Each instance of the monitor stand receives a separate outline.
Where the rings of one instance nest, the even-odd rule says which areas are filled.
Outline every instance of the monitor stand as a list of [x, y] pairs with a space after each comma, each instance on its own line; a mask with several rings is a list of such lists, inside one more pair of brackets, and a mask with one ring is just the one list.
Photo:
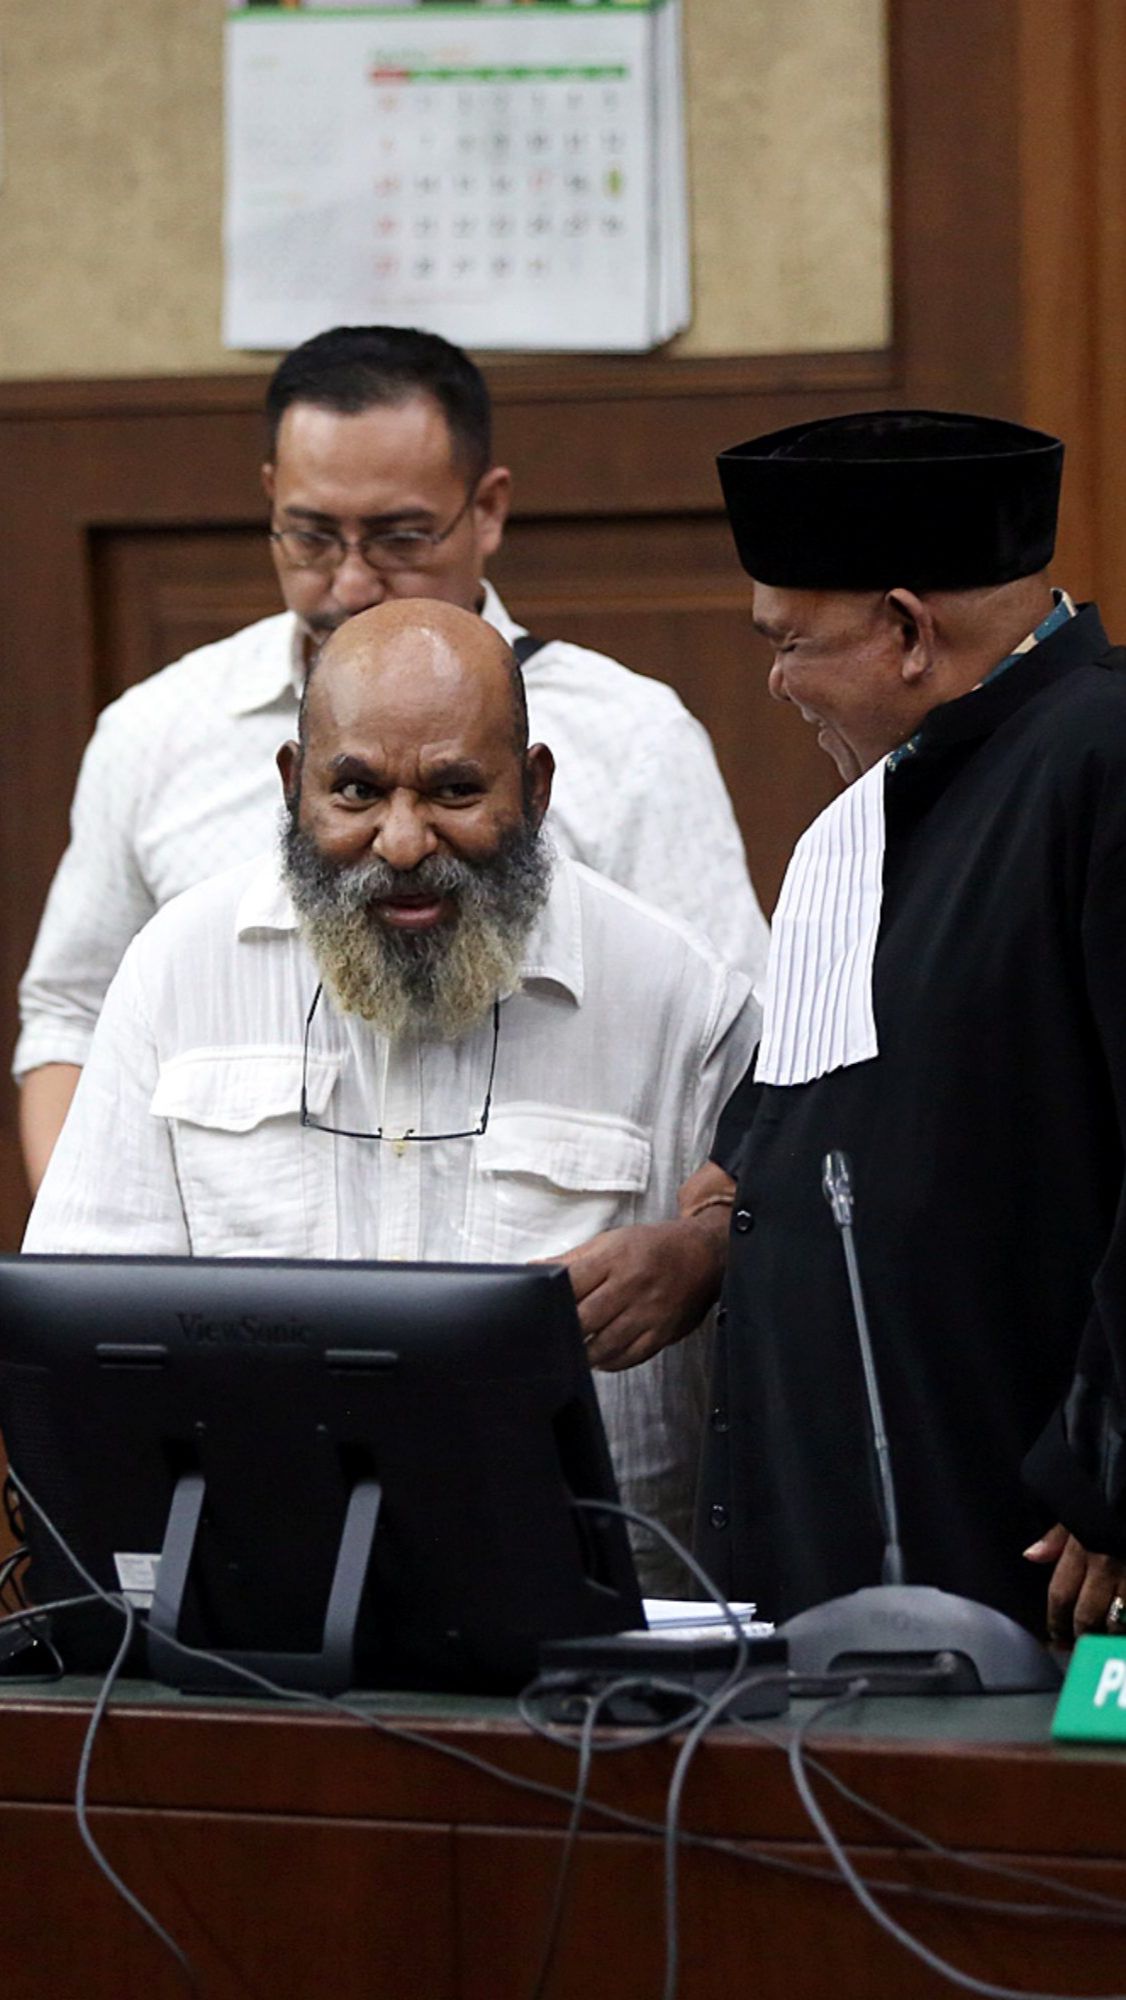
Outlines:
[[[370, 1563], [382, 1497], [378, 1480], [358, 1478], [349, 1495], [325, 1618], [321, 1650], [295, 1652], [212, 1649], [220, 1658], [289, 1688], [339, 1694], [354, 1685], [356, 1627]], [[205, 1497], [205, 1481], [199, 1472], [189, 1472], [179, 1477], [172, 1499], [147, 1628], [147, 1663], [153, 1679], [185, 1691], [252, 1691], [252, 1684], [233, 1672], [226, 1676], [214, 1658], [196, 1658], [178, 1642], [183, 1603]]]

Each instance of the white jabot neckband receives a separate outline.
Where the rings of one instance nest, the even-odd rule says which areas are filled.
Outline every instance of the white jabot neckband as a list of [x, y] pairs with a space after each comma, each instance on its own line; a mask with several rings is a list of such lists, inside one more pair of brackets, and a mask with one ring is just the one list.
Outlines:
[[835, 1069], [871, 1059], [879, 1053], [872, 992], [872, 973], [881, 913], [885, 838], [884, 793], [886, 759], [879, 762], [821, 813], [798, 842], [787, 870], [773, 919], [762, 1032], [755, 1081], [786, 1086], [808, 1082]]

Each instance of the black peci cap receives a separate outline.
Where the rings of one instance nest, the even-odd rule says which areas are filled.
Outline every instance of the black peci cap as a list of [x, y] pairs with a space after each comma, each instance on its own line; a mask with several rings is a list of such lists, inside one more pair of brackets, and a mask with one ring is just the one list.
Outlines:
[[907, 410], [863, 413], [792, 426], [731, 448], [717, 458], [721, 484], [740, 560], [748, 573], [761, 583], [786, 588], [861, 590], [905, 586], [917, 589], [959, 589], [1002, 584], [1044, 569], [1053, 555], [1064, 445], [1051, 435], [1001, 420], [957, 413]]

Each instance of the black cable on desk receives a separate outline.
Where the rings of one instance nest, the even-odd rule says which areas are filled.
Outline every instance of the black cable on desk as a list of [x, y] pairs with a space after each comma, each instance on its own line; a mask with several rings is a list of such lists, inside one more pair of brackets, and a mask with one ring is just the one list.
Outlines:
[[[880, 1693], [878, 1676], [866, 1676], [862, 1684], [853, 1678], [846, 1693], [822, 1704], [795, 1732], [789, 1746], [791, 1769], [800, 1768], [806, 1790], [798, 1793], [821, 1835], [837, 1872], [752, 1851], [733, 1841], [687, 1832], [679, 1826], [680, 1799], [691, 1758], [717, 1714], [732, 1706], [747, 1686], [775, 1675], [775, 1670], [762, 1669], [737, 1681], [732, 1678], [706, 1703], [687, 1734], [669, 1789], [669, 1809], [662, 1824], [588, 1798], [589, 1761], [580, 1785], [568, 1789], [525, 1778], [456, 1745], [439, 1742], [417, 1731], [354, 1707], [341, 1698], [286, 1687], [219, 1654], [172, 1639], [167, 1642], [186, 1657], [214, 1664], [286, 1704], [328, 1712], [359, 1722], [389, 1739], [442, 1756], [523, 1793], [568, 1806], [570, 1813], [571, 1846], [564, 1858], [569, 1864], [583, 1810], [588, 1810], [615, 1825], [664, 1842], [666, 1857], [666, 1920], [671, 1910], [674, 1923], [666, 1938], [665, 1994], [674, 1995], [677, 1981], [675, 1883], [676, 1856], [680, 1846], [690, 1846], [801, 1878], [847, 1885], [878, 1924], [953, 1983], [998, 2000], [1064, 2000], [1064, 1996], [1046, 1996], [986, 1985], [938, 1958], [878, 1906], [873, 1891], [961, 1908], [980, 1915], [984, 1911], [1058, 1920], [1062, 1911], [1035, 1906], [1005, 1905], [905, 1883], [861, 1880], [808, 1786], [805, 1740], [810, 1730], [833, 1708], [864, 1693]], [[1027, 1872], [964, 1857], [886, 1815], [881, 1808], [834, 1780], [858, 1805], [921, 1841], [932, 1852], [986, 1871], [1039, 1883], [1094, 1907], [1067, 1912], [1076, 1921], [1098, 1924], [1126, 1921], [1126, 1903]], [[103, 1601], [132, 1623], [133, 1609], [120, 1594], [104, 1590], [89, 1574], [21, 1481], [20, 1491], [91, 1590], [85, 1595], [16, 1614], [4, 1623], [32, 1624], [53, 1609]], [[87, 1828], [84, 1837], [91, 1854], [116, 1890], [172, 1953], [193, 1994], [198, 1992], [196, 1973], [179, 1946], [118, 1877]], [[104, 1680], [83, 1745], [82, 1808], [85, 1812], [85, 1782], [97, 1729], [108, 1704], [126, 1649], [124, 1643]], [[683, 1727], [683, 1718], [630, 1736], [598, 1744], [594, 1737], [597, 1715], [588, 1723], [591, 1752], [626, 1749], [670, 1734]], [[633, 1676], [613, 1687], [672, 1687], [691, 1705], [704, 1701], [698, 1690], [685, 1683]], [[674, 1548], [680, 1545], [661, 1525], [634, 1514]], [[682, 1552], [690, 1568], [697, 1567], [687, 1551]], [[562, 1740], [557, 1726], [552, 1728], [552, 1741]], [[591, 1503], [615, 1512], [610, 1503]], [[553, 1957], [558, 1935], [550, 1940]], [[1126, 1996], [1109, 1996], [1109, 2000], [1126, 2000]], [[742, 1627], [738, 1633], [745, 1654]], [[734, 1625], [739, 1622], [725, 1606]]]

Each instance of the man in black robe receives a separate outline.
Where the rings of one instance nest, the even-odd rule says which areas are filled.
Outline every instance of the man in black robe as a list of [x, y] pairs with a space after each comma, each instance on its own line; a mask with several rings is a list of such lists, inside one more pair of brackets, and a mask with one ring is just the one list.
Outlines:
[[802, 425], [727, 452], [719, 462], [739, 555], [754, 583], [754, 622], [774, 646], [771, 692], [799, 706], [850, 786], [798, 848], [778, 909], [759, 1069], [727, 1111], [715, 1155], [686, 1206], [715, 1219], [735, 1178], [728, 1272], [719, 1318], [714, 1406], [702, 1480], [700, 1554], [716, 1580], [776, 1618], [879, 1580], [882, 1543], [862, 1376], [839, 1237], [821, 1188], [823, 1156], [839, 1148], [852, 1158], [858, 1250], [894, 1463], [908, 1579], [976, 1597], [1043, 1631], [1046, 1563], [1053, 1633], [1126, 1627], [1126, 655], [1110, 648], [1093, 605], [1077, 609], [1048, 583], [1063, 448], [1042, 434], [985, 419], [901, 411]]

